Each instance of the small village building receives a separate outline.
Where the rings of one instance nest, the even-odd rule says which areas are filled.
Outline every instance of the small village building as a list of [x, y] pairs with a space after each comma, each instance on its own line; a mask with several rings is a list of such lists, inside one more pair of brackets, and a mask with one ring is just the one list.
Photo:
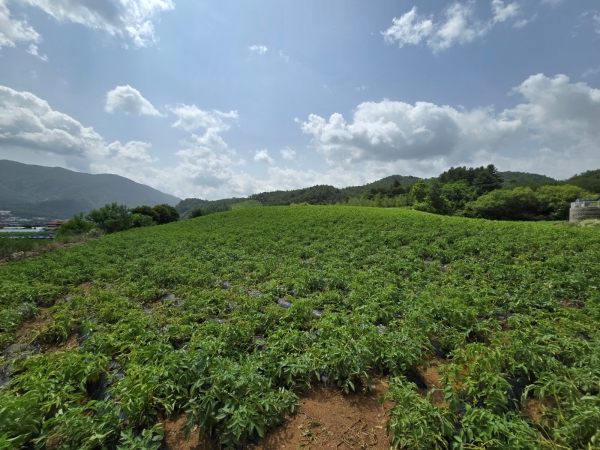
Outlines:
[[67, 222], [67, 220], [54, 220], [56, 221], [51, 221], [46, 223], [46, 227], [48, 231], [56, 231], [62, 224]]

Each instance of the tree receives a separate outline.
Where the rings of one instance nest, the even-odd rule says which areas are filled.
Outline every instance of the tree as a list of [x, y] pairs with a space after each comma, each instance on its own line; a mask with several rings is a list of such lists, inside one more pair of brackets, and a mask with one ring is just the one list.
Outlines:
[[131, 215], [126, 205], [120, 205], [114, 202], [111, 204], [107, 204], [101, 208], [90, 211], [86, 218], [94, 223], [102, 230], [107, 233], [112, 233], [129, 229], [132, 225], [132, 220]]
[[158, 216], [157, 220], [155, 220], [157, 224], [164, 224], [172, 222], [178, 221], [180, 217], [178, 211], [173, 207], [167, 204], [161, 204], [153, 207], [153, 209]]
[[449, 183], [442, 185], [442, 191], [441, 195], [445, 198], [448, 203], [451, 214], [463, 209], [467, 203], [476, 199], [477, 195], [476, 189], [472, 186], [470, 186], [466, 180], [462, 180], [453, 183]]
[[150, 217], [154, 222], [158, 223], [159, 219], [159, 214], [152, 207], [145, 205], [136, 207], [130, 209], [130, 213], [133, 214], [141, 214]]
[[535, 194], [539, 204], [539, 213], [557, 220], [564, 220], [568, 219], [569, 215], [570, 204], [579, 198], [595, 198], [595, 195], [577, 186], [567, 185], [561, 185], [557, 186], [543, 186], [538, 189]]
[[442, 195], [442, 186], [438, 180], [435, 179], [430, 182], [428, 193], [427, 196], [427, 201], [431, 206], [436, 213], [441, 214], [445, 214], [448, 208], [445, 200]]
[[198, 208], [193, 209], [190, 214], [190, 218], [194, 218], [201, 217], [203, 214], [202, 208], [198, 207]]
[[421, 179], [414, 185], [411, 190], [411, 194], [415, 201], [419, 203], [424, 202], [428, 194], [429, 188], [425, 180]]
[[134, 213], [135, 214], [131, 214], [132, 226], [132, 228], [137, 228], [155, 225], [157, 225], [149, 215]]
[[501, 189], [493, 191], [480, 197], [476, 201], [466, 204], [464, 215], [470, 217], [478, 217], [497, 220], [535, 220], [540, 218], [538, 201], [533, 190], [527, 187], [523, 188], [518, 187], [513, 190], [507, 190]]
[[474, 180], [473, 183], [479, 195], [482, 195], [500, 188], [502, 187], [502, 178], [498, 175], [496, 170], [494, 166], [490, 165], [486, 170], [480, 172]]
[[81, 214], [76, 214], [68, 221], [60, 226], [56, 233], [56, 235], [60, 237], [67, 236], [72, 236], [85, 234], [95, 228], [94, 223], [85, 220], [82, 212]]

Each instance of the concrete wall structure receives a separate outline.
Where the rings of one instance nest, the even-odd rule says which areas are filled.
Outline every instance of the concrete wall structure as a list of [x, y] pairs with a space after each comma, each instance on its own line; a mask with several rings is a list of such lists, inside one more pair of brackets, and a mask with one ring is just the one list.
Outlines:
[[600, 207], [578, 207], [570, 209], [570, 222], [578, 222], [589, 219], [600, 219]]

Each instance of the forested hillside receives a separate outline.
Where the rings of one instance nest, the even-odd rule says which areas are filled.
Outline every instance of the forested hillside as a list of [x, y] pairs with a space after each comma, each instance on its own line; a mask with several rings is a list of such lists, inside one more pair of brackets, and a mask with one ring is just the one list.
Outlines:
[[142, 205], [175, 204], [181, 199], [117, 175], [80, 173], [57, 167], [46, 167], [26, 164], [0, 159], [0, 210], [10, 210], [15, 215], [23, 217], [40, 216], [58, 218], [68, 218], [80, 212], [86, 213], [105, 204], [115, 202], [132, 207]]
[[[500, 172], [492, 165], [477, 168], [453, 167], [436, 177], [429, 179], [421, 179], [417, 177], [394, 175], [363, 186], [354, 186], [340, 189], [325, 184], [297, 190], [265, 192], [252, 195], [248, 198], [257, 202], [253, 206], [283, 206], [295, 203], [306, 203], [314, 205], [337, 204], [355, 206], [394, 207], [410, 207], [431, 213], [503, 220], [563, 220], [567, 218], [570, 202], [581, 197], [597, 197], [600, 192], [600, 170], [592, 171], [561, 181], [543, 175], [521, 172]], [[176, 206], [182, 217], [198, 216], [231, 210], [234, 205], [248, 200], [242, 197], [212, 201], [197, 199], [186, 199]]]
[[565, 183], [578, 186], [586, 190], [596, 193], [600, 193], [600, 169], [596, 170], [591, 170], [578, 175], [576, 175], [567, 180]]

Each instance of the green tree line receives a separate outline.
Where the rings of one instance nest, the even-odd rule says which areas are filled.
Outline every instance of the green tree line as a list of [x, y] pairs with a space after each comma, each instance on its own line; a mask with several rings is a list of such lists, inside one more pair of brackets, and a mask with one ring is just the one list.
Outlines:
[[165, 204], [157, 205], [153, 207], [147, 206], [139, 206], [131, 209], [124, 205], [114, 202], [103, 206], [103, 207], [91, 210], [85, 218], [83, 213], [76, 214], [68, 221], [60, 226], [57, 232], [57, 236], [69, 236], [80, 235], [90, 233], [95, 230], [99, 230], [104, 233], [108, 234], [129, 229], [163, 224], [178, 221], [180, 217], [178, 211], [172, 206]]

